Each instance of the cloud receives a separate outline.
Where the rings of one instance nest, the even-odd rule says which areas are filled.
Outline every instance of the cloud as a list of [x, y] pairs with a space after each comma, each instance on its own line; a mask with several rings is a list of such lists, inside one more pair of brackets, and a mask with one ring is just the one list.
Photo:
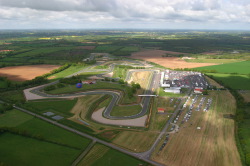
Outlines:
[[226, 23], [230, 23], [234, 24], [236, 22], [247, 25], [250, 23], [250, 2], [247, 0], [172, 0], [95, 0], [44, 0], [40, 1], [34, 0], [0, 0], [0, 25], [6, 27], [1, 21], [8, 22], [15, 20], [22, 25], [25, 23], [31, 26], [45, 24], [53, 26], [66, 26], [82, 27], [80, 26], [89, 27], [99, 26], [106, 27], [109, 25], [110, 29], [117, 24], [125, 27], [132, 23], [138, 26], [148, 24], [146, 25], [153, 24], [158, 27], [160, 26], [164, 27], [168, 23], [181, 23], [185, 22], [185, 25], [198, 23], [219, 23], [217, 24]]

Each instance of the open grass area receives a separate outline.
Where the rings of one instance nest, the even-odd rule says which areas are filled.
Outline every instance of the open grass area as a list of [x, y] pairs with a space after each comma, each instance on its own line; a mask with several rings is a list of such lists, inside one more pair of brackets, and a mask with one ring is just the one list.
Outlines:
[[103, 82], [98, 82], [95, 84], [85, 84], [81, 87], [83, 88], [76, 88], [76, 86], [74, 85], [68, 85], [62, 88], [54, 89], [56, 90], [49, 91], [46, 93], [53, 94], [59, 94], [68, 93], [81, 92], [89, 90], [103, 89], [107, 89], [116, 90], [125, 91], [125, 93], [122, 100], [122, 103], [131, 103], [136, 102], [136, 97], [129, 98], [127, 94], [128, 90], [129, 92], [130, 87], [123, 85], [115, 83]]
[[133, 105], [129, 106], [123, 105], [125, 106], [115, 106], [111, 112], [111, 116], [127, 116], [134, 115], [140, 112], [142, 108], [140, 105]]
[[65, 77], [81, 70], [85, 69], [87, 66], [88, 65], [83, 64], [79, 65], [81, 64], [77, 65], [72, 65], [68, 68], [58, 73], [54, 74], [49, 77], [50, 80], [53, 81], [64, 78]]
[[27, 114], [25, 114], [17, 110], [10, 110], [12, 111], [8, 111], [5, 113], [0, 115], [0, 127], [15, 127], [27, 121], [32, 119], [33, 117]]
[[133, 68], [132, 67], [128, 67], [124, 68], [124, 67], [115, 66], [114, 70], [113, 71], [113, 78], [118, 78], [125, 79], [127, 75], [127, 72], [129, 68]]
[[139, 165], [143, 166], [148, 165], [150, 165], [146, 163], [137, 159], [122, 153], [116, 150], [112, 149], [100, 144], [96, 144], [90, 151], [81, 161], [78, 165], [79, 166], [105, 166], [115, 166], [113, 165], [120, 166], [135, 166]]
[[235, 89], [238, 90], [236, 89], [250, 90], [250, 78], [246, 75], [240, 75], [228, 74], [212, 73], [207, 73], [207, 75], [211, 77], [212, 75], [212, 78], [216, 80], [216, 81], [220, 83], [220, 82], [227, 86], [232, 87], [230, 88]]
[[31, 109], [35, 111], [36, 112], [42, 113], [47, 112], [53, 112], [53, 113], [65, 116], [65, 115], [69, 117], [69, 116], [73, 115], [70, 112], [71, 109], [73, 108], [77, 101], [77, 99], [73, 99], [69, 100], [58, 100], [60, 101], [55, 100], [49, 101], [51, 100], [45, 101], [30, 101], [26, 103], [25, 104], [26, 107]]
[[250, 72], [249, 70], [246, 70], [250, 68], [250, 61], [241, 61], [243, 62], [238, 62], [225, 64], [210, 66], [196, 68], [194, 69], [203, 70], [214, 70], [218, 72], [219, 73], [232, 73], [245, 74], [249, 74]]
[[[91, 141], [87, 139], [75, 134], [53, 125], [17, 110], [13, 110], [5, 113], [5, 114], [0, 116], [0, 127], [13, 127], [19, 131], [24, 131], [30, 135], [37, 136], [32, 138], [17, 133], [13, 134], [13, 133], [6, 132], [0, 135], [0, 145], [1, 149], [0, 154], [0, 161], [7, 165], [70, 165], [76, 157], [80, 154], [83, 149], [87, 147], [90, 142]], [[37, 139], [38, 137], [44, 139]]]
[[0, 158], [1, 162], [7, 165], [27, 165], [25, 166], [32, 165], [42, 166], [47, 165], [62, 165], [60, 166], [66, 165], [64, 166], [70, 165], [77, 155], [79, 155], [79, 150], [74, 149], [67, 147], [62, 146], [34, 139], [25, 137], [18, 135], [7, 133], [0, 135], [0, 145], [1, 149], [0, 154]]
[[236, 59], [211, 59], [199, 58], [197, 59], [185, 59], [186, 62], [202, 63], [211, 63], [224, 64], [229, 63], [240, 62], [244, 60]]

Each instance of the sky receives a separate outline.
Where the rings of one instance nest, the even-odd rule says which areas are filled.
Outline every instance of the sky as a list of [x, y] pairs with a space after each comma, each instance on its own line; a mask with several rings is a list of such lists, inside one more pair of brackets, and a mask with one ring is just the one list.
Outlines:
[[191, 29], [236, 30], [250, 30], [250, 0], [0, 0], [0, 29], [103, 29], [161, 29]]

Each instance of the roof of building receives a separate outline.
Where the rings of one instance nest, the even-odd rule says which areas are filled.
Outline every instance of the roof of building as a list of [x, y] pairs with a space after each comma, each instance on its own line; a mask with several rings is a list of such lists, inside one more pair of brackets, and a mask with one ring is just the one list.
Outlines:
[[203, 90], [204, 89], [196, 88], [195, 87], [194, 91], [198, 91], [202, 92]]

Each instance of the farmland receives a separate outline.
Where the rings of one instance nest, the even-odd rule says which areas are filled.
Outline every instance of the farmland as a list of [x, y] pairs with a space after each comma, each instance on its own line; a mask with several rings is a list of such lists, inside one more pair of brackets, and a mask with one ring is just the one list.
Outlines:
[[8, 78], [9, 80], [20, 81], [30, 80], [38, 76], [48, 73], [53, 70], [59, 67], [60, 66], [54, 65], [34, 65], [30, 66], [22, 66], [10, 67], [0, 68], [0, 76], [3, 76]]
[[67, 116], [68, 117], [73, 115], [70, 112], [71, 109], [73, 108], [77, 101], [77, 99], [72, 99], [70, 100], [60, 100], [58, 101], [54, 100], [42, 101], [38, 101], [32, 102], [32, 101], [25, 103], [25, 106], [30, 109], [41, 114], [47, 112], [54, 112], [52, 113], [58, 114], [63, 116]]
[[224, 86], [225, 85], [234, 89], [250, 90], [250, 78], [246, 75], [241, 75], [235, 74], [237, 75], [232, 74], [228, 74], [212, 73], [207, 73], [207, 75], [215, 79], [218, 83], [219, 80], [221, 84], [222, 82]]
[[[249, 106], [234, 93], [239, 91], [247, 103], [249, 97], [248, 93], [242, 93], [250, 90], [249, 68], [250, 63], [249, 32], [230, 32], [172, 31], [117, 31], [81, 30], [31, 31], [27, 30], [13, 33], [1, 32], [0, 47], [0, 74], [10, 68], [18, 68], [11, 74], [1, 76], [15, 75], [16, 79], [9, 78], [0, 78], [0, 99], [52, 120], [52, 116], [42, 115], [46, 112], [52, 112], [65, 118], [52, 123], [59, 123], [107, 142], [106, 146], [96, 143], [80, 161], [79, 165], [149, 165], [131, 156], [152, 160], [167, 165], [213, 165], [217, 166], [238, 165], [244, 165], [244, 161], [249, 159]], [[70, 165], [84, 150], [91, 141], [34, 117], [15, 110], [0, 113], [0, 128], [7, 127], [0, 136], [0, 165]], [[210, 112], [194, 111], [190, 121], [184, 123], [172, 121], [177, 112], [182, 108], [181, 102], [186, 98], [187, 87], [184, 94], [176, 94], [166, 93], [159, 86], [158, 80], [162, 71], [167, 68], [189, 70], [200, 70], [206, 74], [210, 83], [220, 89], [209, 87], [209, 96], [198, 96], [199, 101], [202, 97], [213, 98]], [[111, 111], [111, 116], [127, 116], [139, 113], [142, 109], [141, 99], [146, 99], [136, 96], [143, 93], [148, 88], [158, 95], [147, 100], [149, 104], [145, 114], [143, 123], [140, 127], [122, 123], [104, 123], [95, 119], [98, 113], [99, 119], [110, 120], [103, 117], [103, 111], [111, 101], [111, 96], [105, 94], [87, 95], [75, 98], [74, 93], [99, 90], [106, 91], [120, 92], [121, 97]], [[59, 81], [42, 89], [35, 89], [33, 94], [45, 98], [41, 100], [26, 101], [22, 90], [50, 82]], [[150, 157], [148, 151], [162, 132], [165, 138], [165, 125], [170, 132], [169, 141], [162, 151], [158, 153], [160, 147], [165, 139], [160, 139]], [[51, 65], [57, 67], [66, 65], [68, 67], [53, 74], [49, 73]], [[81, 89], [76, 87], [76, 83], [89, 79], [97, 81], [93, 84], [83, 84]], [[109, 143], [128, 152], [132, 152], [130, 156], [110, 148]], [[32, 82], [32, 78], [46, 74], [41, 82]], [[172, 131], [170, 121], [181, 128], [176, 131]], [[64, 97], [72, 95], [72, 99], [58, 99], [56, 95]], [[63, 78], [77, 72], [80, 72], [72, 78]], [[129, 70], [136, 71], [129, 73], [130, 78], [124, 82]], [[27, 67], [44, 66], [35, 70]], [[51, 94], [56, 96], [50, 99], [44, 99]], [[165, 112], [159, 113], [157, 108], [163, 108]], [[135, 83], [139, 83], [141, 88], [135, 88]], [[98, 74], [108, 71], [103, 77]], [[123, 120], [130, 122], [138, 118]], [[231, 91], [237, 101], [233, 97], [227, 89]], [[155, 78], [154, 82], [150, 82], [151, 78]], [[138, 72], [138, 68], [145, 69]], [[202, 127], [198, 131], [197, 127]], [[17, 148], [22, 150], [17, 152]]]
[[[6, 132], [2, 133], [0, 137], [0, 144], [1, 150], [0, 154], [0, 159], [3, 164], [14, 165], [18, 164], [21, 165], [45, 165], [43, 164], [52, 165], [68, 165], [81, 153], [81, 149], [83, 149], [89, 144], [89, 140], [57, 127], [35, 118], [31, 116], [16, 110], [11, 110], [0, 116], [0, 127], [11, 127], [20, 132], [18, 133], [23, 133], [20, 131], [25, 131], [26, 136], [21, 134]], [[23, 149], [20, 151], [15, 149]]]
[[186, 62], [202, 63], [211, 63], [222, 64], [231, 63], [243, 61], [244, 60], [236, 59], [208, 59], [204, 58], [200, 57], [202, 58], [192, 59], [185, 59]]
[[202, 71], [202, 70], [206, 71], [204, 70], [213, 70], [219, 73], [232, 73], [245, 74], [249, 74], [250, 72], [249, 70], [246, 70], [250, 68], [250, 61], [244, 61], [240, 62], [230, 63], [224, 64], [213, 66], [203, 67], [195, 68]]
[[[208, 66], [215, 65], [214, 63], [191, 63], [187, 62], [182, 59], [175, 57], [176, 55], [181, 54], [186, 54], [184, 53], [179, 53], [173, 52], [169, 53], [168, 51], [160, 50], [143, 50], [145, 51], [136, 52], [132, 54], [131, 58], [137, 59], [141, 59], [147, 61], [156, 63], [167, 68], [175, 69], [178, 68], [192, 68], [204, 66]], [[167, 54], [171, 54], [171, 57], [163, 57]]]
[[[199, 165], [241, 165], [239, 154], [237, 151], [237, 149], [234, 137], [234, 120], [230, 118], [225, 118], [225, 115], [231, 114], [235, 114], [235, 102], [233, 96], [228, 93], [230, 92], [227, 91], [223, 92], [210, 92], [210, 94], [213, 99], [214, 104], [209, 112], [200, 112], [194, 111], [194, 112], [190, 120], [182, 125], [178, 132], [170, 135], [170, 139], [165, 148], [157, 155], [157, 150], [154, 152], [153, 159], [165, 164], [170, 165], [183, 165], [185, 162], [185, 165], [193, 165], [195, 162]], [[195, 129], [200, 125], [201, 130]], [[220, 105], [216, 103], [221, 103]]]
[[100, 144], [96, 144], [91, 150], [83, 159], [78, 165], [79, 166], [89, 166], [93, 165], [98, 166], [103, 166], [103, 165], [107, 166], [120, 165], [118, 166], [137, 165], [143, 165], [141, 166], [148, 165], [148, 164], [139, 160], [122, 153], [117, 151], [113, 149], [111, 149], [105, 146]]

